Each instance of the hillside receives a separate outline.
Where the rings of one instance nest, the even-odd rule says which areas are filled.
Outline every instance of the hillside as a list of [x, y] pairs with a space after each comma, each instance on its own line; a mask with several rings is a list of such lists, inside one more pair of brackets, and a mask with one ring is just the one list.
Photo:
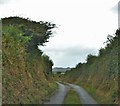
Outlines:
[[52, 77], [52, 69], [53, 63], [51, 59], [46, 55], [45, 54], [44, 56], [42, 51], [38, 49], [38, 45], [43, 46], [46, 41], [47, 43], [49, 38], [52, 33], [51, 29], [55, 28], [55, 25], [48, 22], [36, 22], [31, 20], [18, 17], [10, 17], [6, 18], [2, 19], [3, 26], [2, 31], [3, 29], [2, 38], [2, 58], [3, 64], [2, 62], [3, 67], [2, 76], [2, 100], [3, 104], [37, 104], [42, 103], [42, 99], [46, 96], [48, 96], [52, 94], [57, 87], [57, 85], [53, 82]]
[[59, 72], [64, 73], [69, 70], [70, 70], [69, 66], [68, 68], [56, 67], [54, 67], [52, 70], [53, 73], [55, 73]]
[[120, 52], [120, 45], [117, 43], [120, 42], [119, 35], [120, 37], [120, 29], [118, 30], [117, 30], [114, 37], [110, 35], [108, 35], [106, 43], [106, 47], [99, 50], [99, 55], [97, 56], [92, 55], [88, 55], [87, 59], [87, 63], [78, 63], [75, 68], [73, 68], [69, 71], [66, 74], [64, 78], [63, 76], [64, 81], [72, 83], [75, 83], [81, 86], [87, 90], [98, 102], [98, 103], [103, 104], [114, 104], [112, 103], [118, 104], [120, 101], [120, 91], [119, 84], [118, 84], [120, 80], [120, 73], [118, 72], [119, 68], [118, 63], [119, 65], [120, 58], [118, 55]]

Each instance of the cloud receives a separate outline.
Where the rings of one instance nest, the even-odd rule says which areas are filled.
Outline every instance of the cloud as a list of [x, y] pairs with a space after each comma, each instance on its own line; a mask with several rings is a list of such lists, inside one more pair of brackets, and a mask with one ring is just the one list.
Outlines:
[[[49, 21], [53, 23], [61, 25], [55, 37], [51, 38], [44, 48], [43, 51], [50, 56], [50, 57], [54, 62], [55, 66], [65, 66], [63, 67], [70, 66], [75, 66], [78, 62], [82, 62], [85, 61], [87, 54], [92, 53], [96, 53], [97, 51], [98, 50], [93, 48], [99, 48], [103, 46], [103, 42], [105, 42], [108, 34], [113, 34], [117, 28], [118, 21], [116, 15], [110, 11], [110, 8], [116, 4], [117, 4], [116, 0], [112, 1], [113, 0], [107, 0], [101, 1], [103, 0], [98, 0], [91, 2], [91, 0], [18, 0], [0, 0], [0, 3], [6, 4], [4, 5], [0, 5], [0, 10], [4, 10], [3, 11], [0, 16], [4, 17], [13, 16], [18, 15], [16, 16], [28, 17], [33, 20], [39, 21], [41, 20], [45, 21]], [[86, 46], [85, 48], [82, 46], [74, 46], [76, 45], [82, 45]], [[117, 11], [116, 6], [112, 11], [114, 10]], [[29, 2], [29, 5], [25, 5], [28, 4]], [[107, 13], [110, 12], [111, 14]]]
[[112, 6], [111, 11], [117, 14], [118, 14], [118, 5], [120, 5], [120, 3], [116, 4], [113, 8]]
[[10, 1], [11, 0], [0, 0], [0, 5], [6, 3]]
[[16, 0], [0, 0], [0, 5], [5, 4], [7, 4], [11, 2], [16, 2]]
[[70, 47], [56, 48], [41, 49], [46, 53], [46, 54], [50, 56], [50, 57], [53, 61], [54, 63], [54, 67], [62, 67], [60, 66], [65, 67], [73, 67], [80, 62], [85, 62], [86, 58], [88, 54], [92, 54], [94, 55], [98, 54], [98, 50], [93, 48], [89, 48], [80, 46], [74, 46]]

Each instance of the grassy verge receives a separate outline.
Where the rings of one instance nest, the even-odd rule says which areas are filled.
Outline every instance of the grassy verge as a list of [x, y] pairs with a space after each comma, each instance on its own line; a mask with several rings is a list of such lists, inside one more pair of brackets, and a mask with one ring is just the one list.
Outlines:
[[79, 95], [72, 89], [70, 89], [70, 90], [67, 94], [64, 101], [64, 104], [80, 104], [80, 102]]
[[78, 83], [76, 84], [84, 88], [88, 93], [88, 94], [92, 96], [93, 98], [94, 99], [98, 102], [96, 103], [103, 104], [114, 104], [114, 102], [112, 102], [114, 98], [112, 98], [118, 94], [116, 92], [113, 88], [111, 93], [111, 91], [106, 92], [108, 91], [105, 92], [104, 90], [106, 89], [102, 90], [100, 88], [96, 89], [94, 89], [96, 88], [92, 86], [88, 84], [89, 85], [82, 84], [78, 84]]
[[57, 90], [58, 88], [58, 84], [54, 82], [50, 82], [48, 87], [44, 90], [46, 93], [46, 95], [42, 98], [41, 99], [40, 103], [42, 103], [49, 100], [51, 96], [53, 96]]
[[50, 92], [48, 92], [48, 96], [50, 97], [55, 93], [58, 88], [58, 84], [54, 82], [50, 82], [52, 83], [49, 83], [49, 88]]

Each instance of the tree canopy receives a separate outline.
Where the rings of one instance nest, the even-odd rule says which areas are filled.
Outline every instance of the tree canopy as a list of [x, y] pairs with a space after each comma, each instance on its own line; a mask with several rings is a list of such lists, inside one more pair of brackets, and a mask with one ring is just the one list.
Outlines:
[[38, 49], [37, 45], [38, 47], [38, 45], [42, 45], [43, 47], [44, 43], [48, 42], [48, 40], [50, 36], [53, 32], [52, 33], [52, 29], [56, 27], [56, 25], [49, 22], [45, 22], [41, 21], [40, 22], [32, 21], [33, 20], [17, 17], [7, 17], [9, 18], [4, 18], [2, 19], [3, 25], [13, 26], [17, 27], [16, 26], [23, 32], [23, 36], [30, 36], [31, 38], [31, 39], [27, 45], [26, 46], [26, 47], [28, 51], [32, 51], [34, 49]]

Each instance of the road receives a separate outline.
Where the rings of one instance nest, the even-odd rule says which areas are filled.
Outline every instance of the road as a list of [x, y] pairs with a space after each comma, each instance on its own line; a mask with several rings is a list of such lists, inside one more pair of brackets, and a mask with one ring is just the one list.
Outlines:
[[67, 84], [75, 90], [78, 94], [80, 98], [81, 104], [96, 104], [96, 106], [97, 106], [97, 102], [86, 92], [83, 88], [77, 85], [73, 84], [65, 83]]
[[57, 92], [51, 97], [49, 101], [43, 103], [46, 104], [63, 104], [65, 96], [71, 87], [78, 93], [80, 100], [81, 104], [87, 104], [85, 105], [90, 104], [95, 104], [93, 105], [98, 106], [97, 102], [81, 87], [74, 84], [66, 83], [65, 84], [65, 85], [58, 82], [57, 83], [59, 86]]
[[58, 89], [55, 94], [51, 97], [49, 101], [44, 102], [43, 104], [63, 104], [65, 96], [69, 90], [69, 87], [62, 84], [58, 82], [55, 82], [59, 85]]

